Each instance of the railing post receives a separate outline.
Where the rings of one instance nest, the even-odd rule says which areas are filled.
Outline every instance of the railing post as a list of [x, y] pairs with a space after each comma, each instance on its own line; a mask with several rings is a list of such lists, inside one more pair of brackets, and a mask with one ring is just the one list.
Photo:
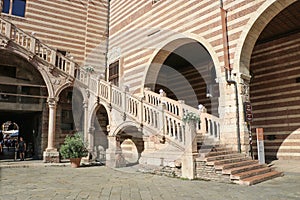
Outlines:
[[70, 62], [70, 66], [69, 70], [68, 74], [69, 72], [69, 75], [73, 76], [74, 72], [75, 63], [72, 61], [68, 61]]
[[140, 96], [139, 98], [139, 102], [140, 104], [137, 109], [138, 109], [137, 112], [137, 117], [140, 123], [141, 126], [143, 123], [143, 108], [144, 104], [143, 106], [144, 102], [144, 96]]
[[162, 135], [165, 136], [166, 131], [165, 122], [165, 116], [164, 112], [165, 108], [165, 102], [161, 102], [159, 105], [159, 122], [158, 127], [159, 125], [158, 129], [162, 131]]
[[30, 40], [30, 49], [29, 49], [35, 56], [36, 50], [36, 46], [35, 48], [36, 40], [34, 37], [31, 37]]
[[200, 130], [202, 134], [205, 134], [207, 129], [206, 125], [206, 121], [204, 113], [206, 113], [206, 108], [201, 104], [199, 104], [198, 107], [200, 118], [200, 123], [199, 121], [200, 125]]
[[178, 116], [181, 117], [182, 120], [184, 114], [183, 111], [183, 106], [185, 103], [185, 101], [183, 100], [178, 100]]
[[107, 83], [109, 84], [108, 89], [108, 99], [107, 99], [109, 104], [113, 103], [112, 102], [112, 83], [111, 82]]
[[11, 24], [6, 22], [5, 32], [5, 36], [11, 39], [12, 39], [11, 32], [11, 27], [12, 25]]
[[185, 132], [186, 130], [186, 139], [185, 150], [184, 154], [182, 158], [182, 176], [183, 178], [194, 179], [196, 174], [195, 173], [195, 159], [197, 155], [197, 150], [196, 131], [196, 126], [195, 121], [191, 121], [186, 124]]
[[55, 67], [56, 57], [56, 51], [52, 49], [51, 52], [51, 58], [50, 63], [54, 65]]
[[122, 102], [121, 103], [123, 115], [123, 118], [127, 117], [126, 116], [127, 107], [127, 103], [126, 98], [127, 98], [127, 94], [129, 91], [129, 87], [127, 86], [123, 86], [122, 100], [121, 100]]

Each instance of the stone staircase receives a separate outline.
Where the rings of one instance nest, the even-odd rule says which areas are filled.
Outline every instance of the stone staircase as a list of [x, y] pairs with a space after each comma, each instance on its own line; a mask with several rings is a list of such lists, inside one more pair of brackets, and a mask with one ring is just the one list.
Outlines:
[[253, 160], [249, 157], [242, 153], [239, 153], [223, 147], [217, 145], [216, 147], [212, 148], [210, 152], [200, 155], [200, 157], [196, 159], [196, 164], [197, 178], [213, 180], [219, 180], [227, 182], [231, 182], [243, 185], [253, 185], [265, 181], [278, 177], [283, 176], [283, 173], [276, 171], [274, 167], [270, 167], [266, 164], [259, 164], [258, 160]]

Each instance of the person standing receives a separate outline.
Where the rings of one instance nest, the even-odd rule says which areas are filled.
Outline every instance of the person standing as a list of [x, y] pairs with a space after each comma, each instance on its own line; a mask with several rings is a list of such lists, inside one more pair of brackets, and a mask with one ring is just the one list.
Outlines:
[[20, 161], [24, 161], [25, 158], [26, 144], [23, 139], [23, 137], [20, 137], [20, 140], [18, 144], [18, 148], [20, 156]]

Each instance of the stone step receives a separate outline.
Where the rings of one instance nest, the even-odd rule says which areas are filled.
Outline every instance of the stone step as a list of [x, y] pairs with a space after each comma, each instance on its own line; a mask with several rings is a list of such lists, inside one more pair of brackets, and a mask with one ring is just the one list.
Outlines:
[[226, 151], [222, 150], [224, 151], [212, 151], [207, 154], [206, 155], [205, 157], [217, 156], [222, 155], [233, 154], [238, 153], [236, 151], [224, 150]]
[[231, 158], [222, 160], [212, 161], [206, 163], [206, 165], [213, 165], [217, 166], [229, 164], [232, 164], [244, 161], [247, 161], [249, 158], [246, 157], [241, 155], [240, 157]]
[[259, 162], [256, 160], [246, 160], [242, 161], [233, 163], [224, 164], [220, 165], [215, 165], [215, 169], [218, 170], [223, 170], [227, 169], [240, 167], [250, 165], [256, 164]]
[[257, 176], [252, 176], [244, 179], [238, 180], [240, 181], [236, 182], [242, 185], [252, 185], [265, 181], [278, 177], [283, 176], [283, 173], [281, 172], [276, 171], [272, 171], [267, 173], [256, 175]]
[[225, 174], [235, 174], [251, 170], [262, 168], [267, 166], [268, 165], [258, 164], [258, 162], [257, 162], [254, 164], [243, 166], [241, 166], [233, 168], [226, 169], [222, 170], [222, 173]]
[[261, 167], [263, 168], [254, 169], [235, 174], [231, 174], [230, 177], [233, 180], [239, 180], [254, 176], [261, 174], [264, 174], [275, 170], [274, 169], [273, 167]]
[[244, 154], [236, 153], [232, 153], [230, 154], [226, 154], [214, 156], [206, 156], [205, 161], [210, 162], [212, 161], [225, 160], [233, 158], [245, 157], [245, 155]]

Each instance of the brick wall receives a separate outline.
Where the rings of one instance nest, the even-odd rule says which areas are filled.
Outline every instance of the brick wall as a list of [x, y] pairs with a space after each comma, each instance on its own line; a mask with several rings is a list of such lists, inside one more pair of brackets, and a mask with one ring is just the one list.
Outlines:
[[[218, 69], [223, 68], [223, 52], [221, 19], [220, 14], [219, 1], [210, 0], [202, 1], [176, 0], [160, 1], [154, 4], [150, 1], [144, 0], [134, 0], [129, 2], [120, 0], [111, 0], [111, 7], [110, 48], [119, 47], [122, 49], [122, 56], [124, 59], [124, 76], [123, 80], [126, 85], [130, 85], [131, 90], [135, 91], [142, 87], [144, 76], [151, 61], [154, 51], [158, 49], [170, 39], [175, 36], [182, 37], [188, 37], [192, 35], [201, 39], [207, 44], [206, 48], [210, 51], [215, 53], [215, 55], [222, 65], [217, 67]], [[244, 28], [254, 12], [266, 1], [240, 1], [228, 0], [224, 2], [224, 7], [228, 12], [229, 50], [232, 63], [239, 38]]]
[[253, 128], [261, 127], [264, 128], [266, 156], [270, 158], [300, 158], [300, 134], [299, 127], [300, 115], [299, 102], [300, 94], [299, 90], [300, 80], [300, 63], [299, 59], [300, 53], [300, 33], [295, 34], [269, 42], [257, 45], [256, 46], [253, 52], [251, 62], [251, 70], [253, 73], [253, 80], [251, 83], [250, 93], [254, 116]]

